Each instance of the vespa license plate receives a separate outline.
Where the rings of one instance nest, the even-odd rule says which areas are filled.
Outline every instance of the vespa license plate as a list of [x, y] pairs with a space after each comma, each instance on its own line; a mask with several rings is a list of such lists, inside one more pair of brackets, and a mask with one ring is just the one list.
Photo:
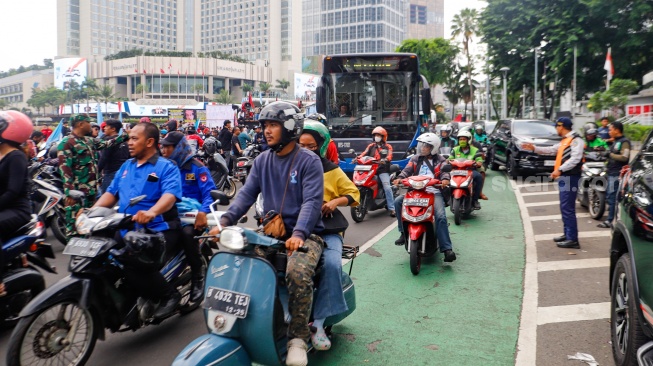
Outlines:
[[549, 167], [555, 166], [555, 160], [545, 160], [544, 162], [544, 166]]
[[429, 205], [429, 199], [427, 198], [406, 198], [408, 199], [404, 199], [404, 205], [409, 206], [428, 207]]
[[104, 245], [108, 241], [101, 239], [93, 239], [75, 238], [71, 238], [65, 248], [63, 254], [74, 256], [91, 257], [95, 257], [100, 251]]
[[215, 287], [209, 287], [206, 294], [204, 304], [204, 308], [212, 310], [219, 311], [236, 316], [238, 318], [245, 318], [247, 314], [250, 301], [250, 295], [239, 293]]
[[356, 171], [370, 171], [372, 168], [372, 166], [370, 165], [356, 165], [354, 169]]
[[452, 176], [467, 176], [468, 172], [465, 170], [453, 170], [451, 173]]

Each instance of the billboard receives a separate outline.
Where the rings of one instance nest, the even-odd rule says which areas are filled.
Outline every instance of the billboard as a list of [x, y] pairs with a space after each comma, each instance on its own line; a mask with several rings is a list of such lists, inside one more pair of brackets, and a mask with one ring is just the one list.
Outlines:
[[299, 73], [294, 73], [294, 85], [295, 89], [294, 96], [295, 98], [307, 101], [315, 100], [315, 93], [319, 77], [318, 75], [305, 74]]
[[63, 89], [67, 86], [69, 82], [73, 80], [80, 84], [84, 81], [87, 76], [87, 67], [88, 63], [85, 58], [63, 58], [63, 59], [54, 59], [54, 84], [56, 88]]

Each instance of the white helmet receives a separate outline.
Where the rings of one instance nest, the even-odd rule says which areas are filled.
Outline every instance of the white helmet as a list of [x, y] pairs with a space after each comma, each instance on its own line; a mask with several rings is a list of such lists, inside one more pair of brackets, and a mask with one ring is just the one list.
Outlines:
[[423, 144], [427, 144], [432, 147], [431, 152], [432, 155], [436, 154], [439, 150], [441, 142], [440, 138], [434, 133], [425, 133], [420, 135], [417, 139], [418, 143], [416, 149], [418, 155], [422, 155], [421, 149]]
[[465, 137], [469, 140], [467, 141], [471, 141], [472, 137], [471, 133], [467, 130], [462, 130], [458, 133], [457, 137], [458, 139], [462, 137]]

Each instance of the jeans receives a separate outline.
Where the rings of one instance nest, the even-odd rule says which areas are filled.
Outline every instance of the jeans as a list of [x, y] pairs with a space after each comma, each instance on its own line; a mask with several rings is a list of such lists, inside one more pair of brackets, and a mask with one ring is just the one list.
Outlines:
[[321, 236], [326, 244], [321, 256], [322, 264], [321, 274], [317, 285], [317, 289], [314, 300], [313, 315], [314, 319], [322, 319], [345, 312], [348, 308], [344, 296], [341, 279], [342, 273], [342, 253], [343, 239], [341, 235], [337, 234], [329, 234]]
[[606, 201], [609, 206], [608, 216], [607, 221], [612, 222], [614, 218], [616, 209], [616, 198], [619, 186], [619, 176], [614, 176], [608, 175], [608, 185], [606, 193]]
[[475, 170], [473, 172], [473, 177], [472, 175], [473, 184], [472, 182], [474, 189], [472, 195], [472, 200], [473, 202], [477, 202], [483, 189], [483, 179], [482, 175], [479, 171]]
[[112, 172], [103, 174], [103, 178], [99, 194], [101, 195], [107, 191], [107, 189], [115, 177], [116, 171]]
[[392, 210], [394, 206], [394, 199], [391, 186], [390, 177], [389, 173], [379, 173], [378, 176], [382, 183], [384, 192], [386, 197], [387, 209]]
[[228, 173], [229, 175], [233, 175], [233, 169], [232, 165], [231, 152], [229, 151], [225, 151], [224, 150], [223, 155], [224, 158], [229, 171]]
[[[452, 249], [452, 242], [449, 233], [443, 197], [440, 191], [436, 191], [434, 204], [435, 216], [435, 233], [439, 243], [439, 247], [441, 252]], [[398, 228], [399, 232], [403, 234], [403, 228], [401, 215], [404, 196], [400, 195], [394, 202], [395, 211], [397, 212]]]
[[569, 176], [563, 176], [558, 179], [560, 206], [561, 214], [564, 227], [564, 233], [567, 240], [576, 241], [578, 240], [578, 233], [575, 207], [577, 196], [578, 184], [580, 177], [579, 175], [573, 175]]
[[201, 235], [201, 231], [195, 230], [194, 225], [187, 225], [182, 228], [182, 236], [181, 240], [184, 251], [194, 279], [202, 278], [204, 274], [202, 270], [202, 261], [198, 241], [194, 239], [194, 236]]

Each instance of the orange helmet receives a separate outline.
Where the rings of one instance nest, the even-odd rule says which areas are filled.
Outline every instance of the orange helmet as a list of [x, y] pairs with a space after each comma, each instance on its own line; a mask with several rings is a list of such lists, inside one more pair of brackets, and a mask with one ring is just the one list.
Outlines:
[[373, 131], [372, 130], [372, 135], [378, 134], [382, 136], [384, 143], [387, 139], [387, 135], [388, 136], [387, 132], [384, 128], [379, 126], [380, 127], [375, 127]]

